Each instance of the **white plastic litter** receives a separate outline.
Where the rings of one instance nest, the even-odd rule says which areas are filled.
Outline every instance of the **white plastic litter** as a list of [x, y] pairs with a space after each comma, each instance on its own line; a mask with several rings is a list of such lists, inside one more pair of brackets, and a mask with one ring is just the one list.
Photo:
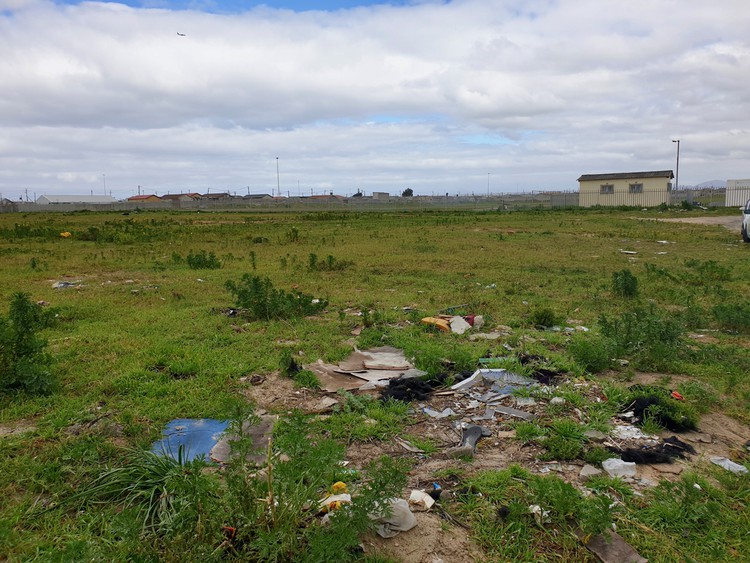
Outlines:
[[430, 495], [420, 490], [412, 490], [408, 502], [411, 509], [417, 511], [427, 511], [434, 505], [435, 501]]
[[634, 439], [656, 439], [655, 436], [645, 434], [637, 427], [631, 425], [615, 426], [610, 432], [610, 435], [615, 438], [623, 440]]
[[422, 409], [424, 413], [433, 418], [440, 419], [445, 418], [449, 416], [456, 416], [457, 412], [456, 414], [451, 408], [446, 408], [442, 411], [438, 411], [434, 409], [428, 408], [430, 407], [426, 407]]
[[748, 469], [744, 466], [736, 463], [732, 461], [725, 457], [714, 457], [709, 458], [711, 462], [723, 468], [736, 474], [748, 474]]
[[467, 330], [471, 329], [471, 325], [460, 316], [453, 316], [449, 322], [451, 328], [451, 332], [457, 334], [464, 334]]
[[[417, 525], [416, 519], [410, 510], [407, 501], [402, 499], [388, 499], [385, 503], [380, 514], [370, 514], [370, 518], [381, 525], [376, 528], [377, 534], [384, 538], [392, 538], [401, 532], [410, 530]], [[386, 512], [390, 512], [391, 516], [386, 516]]]
[[632, 462], [626, 462], [618, 458], [611, 458], [602, 462], [602, 468], [607, 472], [610, 477], [635, 477], [637, 473], [636, 463]]

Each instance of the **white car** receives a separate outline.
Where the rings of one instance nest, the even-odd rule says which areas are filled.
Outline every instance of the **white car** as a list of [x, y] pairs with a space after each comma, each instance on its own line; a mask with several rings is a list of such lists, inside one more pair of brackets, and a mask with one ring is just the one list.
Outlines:
[[745, 204], [743, 210], [742, 208], [743, 218], [742, 226], [741, 230], [743, 241], [750, 244], [750, 199], [748, 199]]

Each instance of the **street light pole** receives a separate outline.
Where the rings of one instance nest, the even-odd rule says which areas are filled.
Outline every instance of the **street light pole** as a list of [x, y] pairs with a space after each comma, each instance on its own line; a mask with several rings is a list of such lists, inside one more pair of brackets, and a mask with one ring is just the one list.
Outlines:
[[277, 195], [280, 196], [280, 190], [279, 171], [279, 158], [277, 155], [276, 159], [277, 175]]
[[489, 199], [490, 193], [490, 174], [488, 171], [487, 177], [488, 175], [487, 182], [487, 195]]
[[675, 139], [677, 140], [672, 140], [673, 143], [677, 143], [676, 169], [676, 173], [675, 180], [676, 189], [679, 190], [679, 168], [680, 146], [680, 139]]

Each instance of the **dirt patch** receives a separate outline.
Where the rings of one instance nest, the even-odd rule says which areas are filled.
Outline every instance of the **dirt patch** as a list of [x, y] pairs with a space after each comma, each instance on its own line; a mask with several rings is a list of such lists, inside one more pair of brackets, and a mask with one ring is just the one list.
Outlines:
[[0, 424], [0, 438], [8, 436], [14, 436], [28, 433], [35, 432], [37, 428], [31, 421], [26, 421], [20, 420], [4, 424]]
[[309, 413], [317, 412], [319, 402], [326, 394], [308, 389], [295, 387], [293, 380], [276, 372], [262, 375], [249, 375], [240, 379], [240, 382], [243, 386], [240, 392], [259, 409], [274, 413], [286, 412], [296, 409]]
[[468, 531], [458, 526], [448, 523], [435, 514], [431, 513], [415, 513], [418, 526], [407, 532], [403, 532], [392, 539], [384, 539], [374, 535], [367, 535], [362, 542], [365, 553], [385, 556], [404, 563], [436, 563], [440, 561], [447, 563], [460, 563], [486, 560], [480, 549], [469, 536]]
[[714, 226], [723, 226], [730, 230], [740, 232], [742, 221], [742, 216], [701, 216], [699, 217], [669, 218], [658, 219], [658, 221], [665, 222], [681, 223]]

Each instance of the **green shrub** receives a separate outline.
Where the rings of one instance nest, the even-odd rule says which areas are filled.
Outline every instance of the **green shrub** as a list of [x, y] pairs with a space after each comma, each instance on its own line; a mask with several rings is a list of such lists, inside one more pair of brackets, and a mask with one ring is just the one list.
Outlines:
[[314, 253], [309, 253], [308, 268], [311, 271], [342, 271], [347, 269], [353, 265], [353, 262], [344, 260], [339, 260], [330, 255], [322, 262], [318, 260], [318, 256]]
[[612, 273], [612, 290], [615, 295], [622, 297], [630, 298], [635, 297], [638, 293], [638, 282], [636, 278], [628, 268]]
[[615, 347], [615, 353], [619, 356], [630, 356], [640, 368], [664, 369], [678, 357], [679, 343], [683, 329], [678, 319], [673, 316], [661, 316], [653, 306], [649, 309], [637, 308], [624, 312], [618, 317], [612, 317], [602, 314], [599, 319], [602, 335], [611, 340]]
[[577, 364], [590, 373], [599, 373], [609, 368], [615, 351], [615, 346], [611, 339], [600, 336], [587, 334], [577, 334], [573, 336], [567, 350], [571, 355]]
[[12, 296], [7, 317], [0, 316], [0, 391], [21, 390], [30, 393], [43, 393], [48, 391], [52, 384], [52, 377], [49, 368], [51, 357], [45, 352], [46, 342], [37, 335], [37, 331], [50, 325], [54, 316], [54, 310], [45, 310], [40, 306], [31, 302], [28, 295], [18, 291]]
[[275, 289], [270, 279], [244, 274], [238, 284], [229, 279], [225, 284], [225, 288], [234, 295], [237, 307], [244, 310], [254, 320], [288, 319], [317, 314], [328, 306], [327, 300], [319, 300], [298, 291], [287, 292], [283, 290]]
[[544, 307], [544, 308], [535, 309], [531, 314], [530, 320], [532, 325], [536, 327], [548, 328], [557, 324], [558, 317], [552, 309]]
[[217, 269], [221, 268], [221, 263], [214, 252], [207, 253], [204, 249], [197, 254], [189, 253], [186, 259], [188, 266], [192, 269]]
[[729, 330], [744, 333], [750, 333], [750, 303], [722, 303], [713, 307], [712, 312], [714, 317], [721, 328], [725, 330]]

